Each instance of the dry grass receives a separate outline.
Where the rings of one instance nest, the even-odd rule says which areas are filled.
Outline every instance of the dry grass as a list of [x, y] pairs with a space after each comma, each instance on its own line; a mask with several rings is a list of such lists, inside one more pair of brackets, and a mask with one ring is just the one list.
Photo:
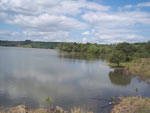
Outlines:
[[71, 112], [65, 111], [60, 107], [59, 106], [55, 106], [57, 107], [53, 109], [45, 109], [41, 108], [37, 109], [28, 109], [26, 106], [22, 105], [18, 105], [18, 106], [11, 108], [2, 108], [0, 109], [0, 113], [94, 113], [92, 112], [88, 112], [85, 110], [80, 108], [76, 108], [76, 107], [72, 109], [71, 108]]
[[150, 113], [150, 98], [133, 97], [129, 97], [125, 98], [121, 98], [120, 100], [121, 100], [119, 104], [114, 106], [114, 107], [111, 112], [112, 113]]
[[131, 61], [133, 62], [128, 63], [125, 65], [126, 69], [130, 71], [132, 74], [137, 75], [143, 77], [150, 77], [150, 58], [140, 58], [142, 59], [138, 59]]
[[79, 108], [74, 107], [76, 108], [71, 109], [71, 113], [92, 113], [94, 112], [89, 112], [83, 109]]
[[82, 109], [80, 108], [76, 108], [76, 107], [72, 109], [71, 112], [72, 113], [88, 113], [86, 112]]

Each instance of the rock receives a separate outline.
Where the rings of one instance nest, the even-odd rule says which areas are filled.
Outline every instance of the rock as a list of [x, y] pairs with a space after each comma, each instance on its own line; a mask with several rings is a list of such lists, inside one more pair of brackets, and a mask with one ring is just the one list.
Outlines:
[[56, 108], [56, 112], [60, 113], [64, 113], [65, 112], [61, 107], [57, 106], [56, 106], [55, 110]]
[[56, 106], [56, 111], [60, 111], [60, 107], [58, 106]]
[[61, 107], [60, 109], [60, 113], [64, 113], [64, 111]]
[[[26, 106], [22, 105], [18, 105], [18, 106], [8, 109], [8, 112], [5, 113], [68, 113], [70, 112], [66, 111], [62, 108], [58, 106], [54, 107], [46, 108], [30, 109], [29, 110]], [[76, 113], [80, 113], [80, 111], [78, 112], [73, 112]], [[86, 112], [89, 113], [94, 113], [92, 112]]]
[[28, 108], [26, 106], [22, 105], [18, 105], [18, 106], [10, 109], [9, 112], [10, 113], [28, 113]]

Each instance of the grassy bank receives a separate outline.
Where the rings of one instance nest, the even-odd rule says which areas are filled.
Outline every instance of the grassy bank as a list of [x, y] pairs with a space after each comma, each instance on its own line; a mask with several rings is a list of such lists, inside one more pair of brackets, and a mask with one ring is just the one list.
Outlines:
[[[112, 113], [150, 113], [150, 98], [134, 97], [121, 97], [119, 103], [117, 101], [117, 105], [115, 102], [115, 104], [111, 111], [109, 112]], [[74, 108], [69, 111], [69, 112], [62, 109], [61, 107], [57, 106], [54, 108], [53, 107], [47, 108], [30, 109], [23, 105], [19, 105], [17, 106], [12, 108], [4, 109], [0, 109], [0, 113], [92, 113], [94, 112], [89, 112], [80, 108]], [[100, 111], [99, 111], [100, 113], [102, 112]]]
[[120, 98], [120, 103], [114, 106], [114, 107], [111, 112], [112, 113], [150, 113], [150, 98], [133, 97], [129, 97], [125, 98]]
[[108, 65], [112, 67], [119, 68], [123, 68], [131, 73], [133, 74], [131, 75], [136, 75], [142, 77], [150, 77], [150, 58], [138, 58], [140, 59], [136, 59], [129, 62], [120, 63], [120, 67], [117, 67], [117, 64], [113, 63], [109, 63], [108, 61]]
[[48, 108], [44, 108], [30, 109], [27, 107], [23, 105], [18, 105], [18, 106], [10, 108], [2, 108], [0, 109], [0, 113], [92, 113], [94, 112], [89, 112], [80, 108], [74, 108], [69, 111], [66, 111], [62, 108], [58, 106], [54, 107], [56, 108], [52, 107]]
[[125, 63], [124, 65], [126, 70], [127, 70], [133, 74], [133, 75], [137, 75], [143, 77], [150, 77], [150, 58], [142, 58], [140, 59], [136, 59], [128, 63]]

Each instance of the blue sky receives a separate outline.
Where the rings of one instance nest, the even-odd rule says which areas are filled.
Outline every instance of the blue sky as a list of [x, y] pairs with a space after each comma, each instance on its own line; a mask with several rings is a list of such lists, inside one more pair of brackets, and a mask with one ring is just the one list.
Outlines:
[[80, 42], [84, 43], [88, 42], [95, 43], [107, 43], [130, 42], [141, 42], [150, 40], [150, 0], [0, 0], [0, 40], [23, 40], [30, 39], [35, 41], [72, 42]]

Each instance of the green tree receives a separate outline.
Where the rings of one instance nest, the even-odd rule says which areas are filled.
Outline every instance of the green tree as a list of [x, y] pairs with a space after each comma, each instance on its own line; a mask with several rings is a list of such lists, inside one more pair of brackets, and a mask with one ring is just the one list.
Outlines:
[[121, 43], [117, 44], [116, 49], [117, 50], [121, 51], [125, 54], [126, 60], [127, 61], [131, 60], [129, 58], [129, 56], [133, 54], [136, 50], [133, 44], [132, 44], [125, 42], [123, 43]]
[[89, 53], [95, 54], [99, 54], [99, 48], [95, 45], [90, 45], [90, 46], [87, 51]]
[[113, 51], [112, 55], [111, 55], [109, 60], [111, 64], [112, 63], [116, 63], [119, 68], [121, 62], [124, 62], [126, 58], [124, 53], [120, 51]]

